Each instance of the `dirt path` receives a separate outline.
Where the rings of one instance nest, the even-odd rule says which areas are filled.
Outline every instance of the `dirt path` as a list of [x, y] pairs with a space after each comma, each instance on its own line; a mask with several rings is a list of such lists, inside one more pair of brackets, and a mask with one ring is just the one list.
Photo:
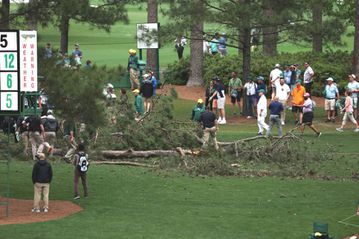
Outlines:
[[[9, 217], [6, 217], [5, 210], [5, 206], [1, 205], [0, 208], [0, 225], [15, 224], [23, 224], [37, 222], [41, 222], [59, 219], [76, 213], [82, 211], [82, 208], [76, 204], [68, 201], [50, 200], [50, 208], [48, 213], [40, 212], [42, 213], [35, 213], [31, 212], [33, 205], [33, 201], [31, 200], [9, 199], [10, 203], [10, 210]], [[2, 202], [6, 199], [0, 198]]]

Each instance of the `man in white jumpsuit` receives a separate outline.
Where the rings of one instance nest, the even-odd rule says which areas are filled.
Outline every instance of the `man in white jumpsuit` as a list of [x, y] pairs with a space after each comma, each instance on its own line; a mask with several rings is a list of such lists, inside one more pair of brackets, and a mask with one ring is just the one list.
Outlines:
[[266, 132], [269, 128], [269, 126], [265, 123], [265, 119], [267, 115], [267, 100], [265, 95], [265, 91], [262, 89], [258, 91], [260, 97], [257, 106], [257, 120], [259, 131], [258, 130], [258, 135], [262, 135], [264, 134], [263, 131], [265, 128]]

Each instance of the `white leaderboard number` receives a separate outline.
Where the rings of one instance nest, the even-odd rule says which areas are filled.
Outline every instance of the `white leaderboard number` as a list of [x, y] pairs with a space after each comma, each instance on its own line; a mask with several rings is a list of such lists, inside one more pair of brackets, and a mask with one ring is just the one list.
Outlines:
[[17, 32], [0, 32], [0, 49], [3, 51], [15, 51], [18, 49], [17, 42]]
[[0, 52], [0, 70], [10, 70], [17, 71], [17, 53], [13, 52]]
[[3, 111], [17, 111], [18, 109], [18, 92], [1, 92], [0, 97], [0, 110]]
[[18, 73], [16, 72], [0, 72], [0, 90], [3, 91], [16, 91], [18, 88]]

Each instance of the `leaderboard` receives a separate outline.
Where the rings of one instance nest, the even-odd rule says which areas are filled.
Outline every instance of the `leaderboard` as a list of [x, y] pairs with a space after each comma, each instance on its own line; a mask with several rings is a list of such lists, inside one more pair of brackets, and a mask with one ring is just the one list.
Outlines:
[[10, 30], [6, 31], [0, 31], [0, 111], [3, 113], [19, 113], [20, 86], [19, 69], [19, 59], [20, 55], [19, 48], [19, 31], [15, 30]]
[[21, 112], [20, 101], [20, 92], [37, 92], [37, 31], [7, 30], [5, 31], [0, 31], [0, 114], [17, 114]]

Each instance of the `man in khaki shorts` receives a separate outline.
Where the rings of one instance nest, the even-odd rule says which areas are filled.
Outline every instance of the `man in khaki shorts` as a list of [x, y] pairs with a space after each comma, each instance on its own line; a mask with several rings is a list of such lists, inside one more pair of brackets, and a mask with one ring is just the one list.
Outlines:
[[324, 93], [325, 97], [325, 110], [327, 113], [327, 118], [325, 122], [335, 122], [335, 104], [337, 99], [339, 99], [339, 92], [337, 87], [335, 83], [333, 83], [334, 81], [332, 77], [330, 77], [325, 81], [327, 81], [327, 85], [326, 85]]

